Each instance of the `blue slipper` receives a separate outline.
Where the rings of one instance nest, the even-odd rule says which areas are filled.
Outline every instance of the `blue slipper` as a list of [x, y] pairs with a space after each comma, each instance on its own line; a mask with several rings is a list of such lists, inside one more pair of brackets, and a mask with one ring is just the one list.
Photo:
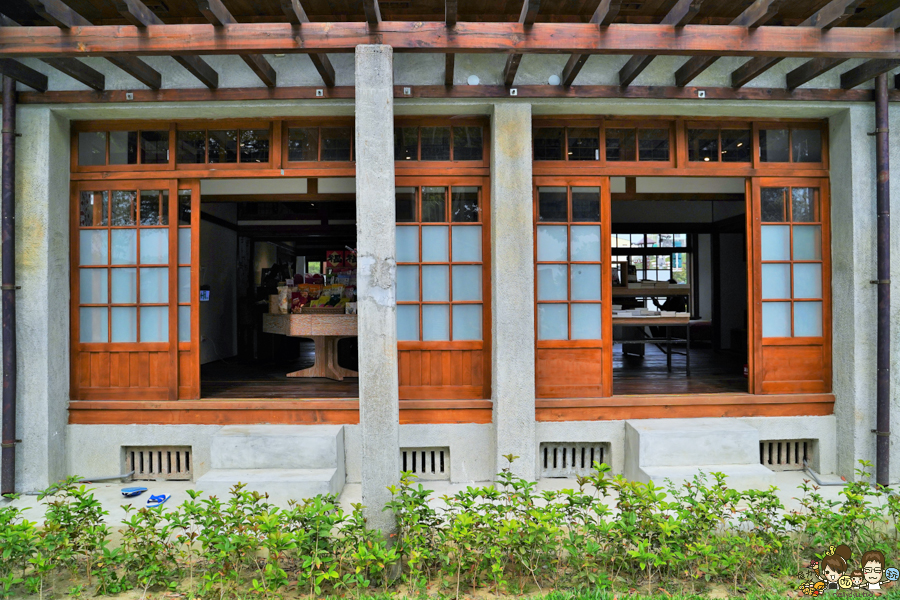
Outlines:
[[171, 498], [171, 495], [162, 494], [158, 495], [151, 495], [147, 502], [147, 507], [154, 508], [160, 506], [166, 502], [167, 500]]
[[122, 488], [121, 492], [124, 497], [132, 497], [137, 496], [141, 494], [146, 491], [147, 491], [147, 487], [131, 487], [127, 488]]

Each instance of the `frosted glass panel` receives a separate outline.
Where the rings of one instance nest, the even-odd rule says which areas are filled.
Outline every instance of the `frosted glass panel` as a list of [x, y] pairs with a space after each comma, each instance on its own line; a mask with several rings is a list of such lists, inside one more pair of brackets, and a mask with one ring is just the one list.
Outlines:
[[446, 266], [422, 266], [422, 295], [424, 301], [449, 301], [449, 268]]
[[190, 306], [178, 306], [178, 342], [190, 342], [191, 318]]
[[442, 341], [450, 339], [449, 335], [450, 331], [449, 324], [449, 305], [423, 305], [423, 341]]
[[567, 308], [567, 304], [538, 304], [538, 339], [543, 340], [568, 339]]
[[112, 325], [111, 338], [112, 342], [137, 342], [137, 308], [133, 307], [112, 307], [111, 312]]
[[399, 266], [397, 269], [397, 301], [419, 301], [419, 279], [417, 266]]
[[108, 317], [107, 308], [103, 307], [90, 307], [88, 308], [80, 308], [80, 342], [102, 342], [104, 343], [108, 341]]
[[130, 265], [137, 264], [137, 229], [122, 229], [120, 230], [112, 230], [111, 234], [112, 246], [112, 257], [111, 264], [126, 265]]
[[762, 264], [762, 299], [791, 299], [790, 278], [790, 264]]
[[396, 229], [396, 262], [417, 262], [419, 258], [418, 237], [418, 228], [409, 226], [398, 226]]
[[449, 257], [449, 235], [447, 226], [424, 226], [422, 229], [422, 262], [447, 262]]
[[80, 269], [80, 302], [83, 304], [106, 304], [108, 301], [108, 269]]
[[571, 267], [571, 300], [601, 300], [601, 269], [600, 265], [579, 265], [573, 264]]
[[572, 318], [572, 339], [601, 339], [601, 304], [571, 304]]
[[763, 315], [763, 337], [791, 337], [791, 303], [787, 302], [764, 302], [762, 311]]
[[190, 228], [178, 228], [178, 264], [191, 264], [191, 232]]
[[462, 300], [482, 300], [482, 267], [477, 265], [461, 266], [452, 266], [453, 300], [457, 301]]
[[571, 261], [599, 261], [601, 257], [600, 240], [600, 226], [573, 226], [571, 229]]
[[140, 303], [168, 303], [168, 268], [140, 268]]
[[821, 264], [795, 263], [793, 266], [794, 274], [794, 298], [822, 298], [822, 269]]
[[397, 305], [397, 335], [399, 341], [419, 341], [419, 326], [418, 305]]
[[566, 265], [539, 264], [537, 269], [538, 279], [538, 300], [567, 300]]
[[132, 304], [137, 302], [136, 280], [136, 268], [118, 268], [112, 270], [112, 293], [111, 295], [113, 304]]
[[191, 288], [190, 267], [178, 267], [178, 303], [187, 303], [191, 302]]
[[480, 226], [454, 226], [452, 229], [452, 260], [455, 262], [480, 262], [482, 259], [482, 249], [481, 245], [482, 231], [482, 227]]
[[163, 264], [168, 263], [168, 231], [165, 229], [142, 229], [140, 232], [140, 262], [143, 264]]
[[790, 260], [790, 230], [789, 226], [761, 226], [761, 256], [762, 260]]
[[80, 233], [80, 265], [106, 265], [108, 262], [108, 239], [106, 230], [82, 230]]
[[539, 226], [537, 229], [537, 261], [567, 261], [567, 228], [564, 226]]
[[793, 226], [793, 255], [794, 260], [821, 260], [821, 226]]
[[140, 312], [140, 342], [168, 342], [168, 307], [141, 307]]
[[452, 307], [453, 313], [453, 340], [482, 340], [482, 305], [455, 305]]
[[822, 302], [794, 302], [794, 337], [818, 337], [822, 336]]

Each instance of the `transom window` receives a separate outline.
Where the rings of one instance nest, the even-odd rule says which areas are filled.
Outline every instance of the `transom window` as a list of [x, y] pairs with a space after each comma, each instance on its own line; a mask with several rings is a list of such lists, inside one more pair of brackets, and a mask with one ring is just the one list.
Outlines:
[[169, 160], [169, 130], [131, 131], [91, 131], [78, 133], [78, 166], [129, 165], [150, 165], [167, 164]]
[[762, 163], [823, 163], [821, 128], [809, 128], [791, 127], [775, 128], [767, 127], [759, 130], [759, 158]]
[[216, 128], [188, 130], [179, 130], [176, 135], [176, 156], [178, 164], [188, 164], [253, 163], [270, 163], [270, 129], [266, 127], [249, 127], [240, 129]]
[[394, 128], [394, 155], [396, 161], [484, 161], [484, 151], [483, 128], [479, 126], [399, 126]]
[[733, 128], [722, 128], [699, 125], [695, 127], [689, 125], [687, 130], [688, 160], [692, 162], [751, 162], [752, 152], [752, 132], [749, 126]]
[[342, 162], [355, 160], [354, 131], [352, 126], [318, 126], [289, 126], [287, 130], [287, 162], [309, 162], [313, 161], [328, 162]]

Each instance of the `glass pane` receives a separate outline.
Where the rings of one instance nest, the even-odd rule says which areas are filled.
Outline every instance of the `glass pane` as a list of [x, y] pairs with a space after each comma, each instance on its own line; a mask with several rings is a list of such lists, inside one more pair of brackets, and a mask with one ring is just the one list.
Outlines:
[[792, 203], [792, 222], [817, 222], [820, 220], [819, 215], [818, 196], [816, 188], [798, 188], [791, 189]]
[[79, 340], [84, 343], [97, 342], [108, 343], [108, 309], [104, 307], [83, 307], [79, 309], [80, 319], [80, 331]]
[[419, 266], [397, 266], [397, 301], [419, 301]]
[[538, 310], [538, 340], [561, 340], [568, 339], [567, 304], [539, 304], [537, 308]]
[[477, 265], [461, 266], [457, 265], [452, 267], [453, 301], [482, 300], [482, 267]]
[[449, 314], [449, 305], [422, 305], [423, 333], [423, 341], [441, 341], [450, 339]]
[[112, 331], [111, 332], [111, 342], [137, 342], [137, 307], [113, 307], [111, 310]]
[[788, 188], [761, 188], [761, 220], [764, 222], [784, 222], [788, 220], [786, 214], [785, 197], [788, 191]]
[[689, 161], [696, 161], [717, 162], [719, 159], [719, 133], [718, 129], [688, 129], [688, 153]]
[[563, 160], [564, 128], [535, 128], [533, 133], [534, 155], [534, 160], [538, 161], [543, 160]]
[[178, 303], [191, 303], [191, 279], [190, 275], [191, 271], [191, 267], [178, 267]]
[[302, 128], [289, 128], [288, 137], [288, 161], [318, 161], [318, 128], [314, 127], [304, 127]]
[[722, 129], [721, 134], [722, 149], [721, 160], [724, 162], [750, 162], [751, 158], [751, 130], [740, 130]]
[[151, 226], [158, 225], [168, 225], [168, 190], [140, 191], [140, 219], [141, 225]]
[[793, 226], [793, 260], [821, 260], [821, 249], [822, 245], [821, 238], [821, 226]]
[[140, 232], [140, 263], [145, 264], [167, 264], [169, 259], [168, 250], [168, 229], [142, 229]]
[[480, 262], [482, 259], [482, 251], [481, 247], [482, 237], [482, 226], [454, 226], [452, 229], [452, 260], [455, 262]]
[[669, 129], [641, 129], [638, 131], [639, 141], [639, 161], [669, 161]]
[[461, 126], [457, 127], [453, 127], [453, 161], [482, 161], [484, 156], [483, 147], [483, 132], [481, 126]]
[[456, 222], [477, 222], [480, 220], [479, 191], [479, 187], [451, 187], [451, 221]]
[[338, 128], [322, 128], [321, 132], [322, 142], [322, 161], [351, 161], [351, 142], [353, 135], [353, 128], [347, 127], [340, 127]]
[[601, 300], [601, 265], [571, 265], [571, 300]]
[[636, 161], [636, 150], [635, 129], [606, 129], [605, 133], [606, 137], [606, 161]]
[[448, 226], [422, 226], [422, 262], [447, 262], [449, 257], [448, 244]]
[[792, 154], [793, 162], [801, 162], [818, 163], [822, 161], [822, 148], [821, 131], [818, 129], [794, 129], [792, 132]]
[[424, 301], [449, 301], [450, 297], [449, 284], [449, 266], [422, 266], [422, 296]]
[[537, 276], [538, 280], [537, 293], [537, 298], [542, 301], [557, 300], [567, 300], [568, 294], [566, 275], [567, 265], [543, 264], [537, 265]]
[[209, 154], [208, 163], [233, 163], [237, 162], [237, 150], [238, 144], [237, 137], [238, 135], [237, 130], [213, 130], [209, 132], [208, 146]]
[[108, 301], [108, 269], [80, 269], [80, 303], [85, 304], [106, 304]]
[[104, 226], [108, 225], [108, 192], [95, 192], [85, 191], [80, 193], [80, 218], [79, 223], [81, 227]]
[[168, 342], [168, 307], [141, 307], [140, 312], [140, 342]]
[[240, 135], [240, 162], [245, 163], [269, 163], [270, 133], [269, 129], [254, 129], [252, 130], [241, 130]]
[[118, 229], [111, 232], [112, 248], [112, 257], [111, 264], [118, 265], [130, 265], [137, 264], [137, 234], [135, 229]]
[[600, 226], [572, 226], [571, 231], [571, 261], [599, 261], [601, 257], [600, 242]]
[[205, 163], [206, 157], [206, 131], [178, 131], [176, 139], [177, 156], [176, 157], [178, 163], [189, 164], [198, 164]]
[[189, 342], [191, 335], [191, 306], [178, 306], [178, 342]]
[[78, 136], [78, 163], [82, 166], [106, 165], [106, 132], [80, 132]]
[[453, 315], [453, 340], [482, 340], [482, 307], [479, 303], [474, 305], [455, 305], [452, 307]]
[[399, 341], [419, 341], [419, 309], [418, 305], [398, 305], [396, 309], [397, 311], [397, 335]]
[[137, 278], [135, 268], [118, 268], [112, 270], [112, 285], [111, 302], [114, 304], [132, 304], [137, 303], [137, 290], [136, 286]]
[[537, 231], [537, 259], [539, 262], [546, 261], [567, 261], [567, 227], [563, 226], [538, 226]]
[[760, 160], [763, 162], [789, 162], [789, 130], [785, 129], [761, 129], [759, 132], [760, 154]]
[[538, 221], [545, 221], [564, 222], [568, 220], [567, 204], [567, 188], [563, 187], [538, 187]]
[[764, 302], [762, 311], [763, 315], [763, 337], [791, 337], [791, 302]]
[[794, 337], [818, 337], [822, 336], [822, 302], [794, 302]]
[[794, 286], [793, 293], [795, 298], [822, 298], [822, 268], [821, 264], [796, 263], [793, 266]]
[[80, 230], [80, 265], [104, 265], [108, 264], [108, 239], [106, 230]]
[[188, 228], [178, 228], [178, 264], [191, 264], [191, 230]]
[[660, 247], [673, 247], [673, 234], [659, 234], [659, 241]]
[[165, 164], [169, 162], [169, 131], [142, 131], [140, 135], [141, 159], [141, 164]]
[[584, 127], [574, 128], [570, 127], [568, 130], [568, 160], [587, 161], [599, 160], [599, 127]]
[[168, 268], [163, 267], [159, 268], [140, 268], [140, 302], [143, 303], [155, 304], [168, 303]]
[[790, 284], [791, 273], [789, 264], [762, 264], [762, 299], [791, 299], [791, 282]]
[[111, 218], [113, 227], [132, 226], [137, 223], [137, 206], [136, 193], [132, 191], [113, 191], [112, 196]]
[[395, 189], [396, 207], [396, 222], [416, 222], [416, 188], [410, 187], [400, 187]]
[[410, 160], [418, 160], [418, 129], [415, 127], [394, 127], [394, 157], [395, 161]]
[[446, 222], [446, 187], [422, 187], [422, 222]]
[[396, 245], [397, 251], [396, 262], [418, 262], [419, 258], [418, 235], [418, 228], [414, 226], [398, 226], [396, 229]]
[[601, 339], [601, 306], [599, 303], [581, 304], [571, 304], [572, 320], [572, 339]]
[[446, 161], [450, 160], [450, 127], [421, 127], [421, 160], [425, 161], [432, 160], [442, 160]]
[[112, 131], [109, 135], [109, 164], [115, 165], [130, 164], [137, 164], [137, 157], [138, 135], [136, 131]]
[[788, 226], [761, 226], [761, 256], [762, 260], [790, 260], [790, 232]]
[[191, 190], [178, 190], [178, 225], [190, 225], [191, 221]]
[[579, 222], [600, 222], [600, 187], [572, 187], [572, 221]]

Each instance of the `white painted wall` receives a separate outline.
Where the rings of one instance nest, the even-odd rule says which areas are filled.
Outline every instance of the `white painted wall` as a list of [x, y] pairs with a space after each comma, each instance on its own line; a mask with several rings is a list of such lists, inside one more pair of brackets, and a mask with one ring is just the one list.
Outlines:
[[[200, 285], [210, 285], [210, 301], [200, 303], [200, 326], [201, 340], [201, 364], [235, 356], [237, 352], [236, 280], [237, 274], [237, 233], [225, 227], [203, 220], [200, 225], [201, 240], [200, 273]], [[237, 205], [232, 203], [211, 203], [202, 205], [201, 211], [236, 224], [237, 220]]]

